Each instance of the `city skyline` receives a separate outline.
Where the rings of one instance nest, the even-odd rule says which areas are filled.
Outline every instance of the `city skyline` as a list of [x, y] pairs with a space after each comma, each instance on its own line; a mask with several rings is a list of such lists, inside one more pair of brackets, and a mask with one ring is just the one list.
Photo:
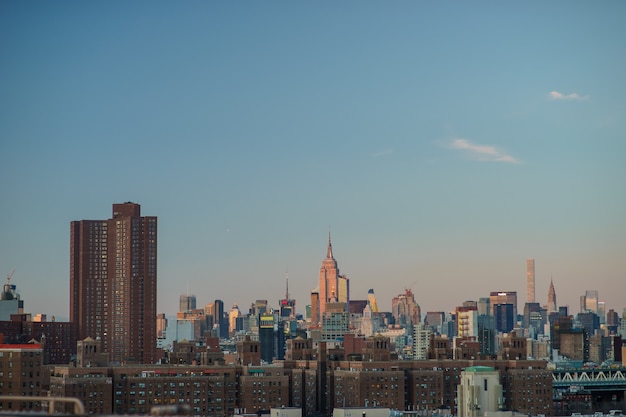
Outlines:
[[413, 3], [220, 4], [192, 2], [183, 7], [166, 2], [65, 3], [2, 2], [0, 10], [0, 60], [4, 75], [0, 79], [0, 188], [3, 201], [0, 219], [0, 280], [11, 273], [28, 311], [68, 320], [70, 220], [108, 218], [110, 204], [132, 201], [159, 219], [157, 311], [173, 315], [185, 290], [196, 295], [199, 307], [221, 298], [227, 311], [235, 302], [243, 309], [256, 299], [266, 299], [275, 307], [284, 293], [285, 273], [289, 272], [289, 290], [300, 313], [310, 301], [310, 291], [317, 287], [330, 223], [334, 256], [350, 283], [351, 299], [365, 299], [373, 288], [381, 311], [390, 311], [392, 298], [411, 288], [422, 311], [451, 311], [466, 300], [477, 300], [493, 291], [517, 291], [520, 312], [527, 293], [527, 258], [535, 259], [535, 298], [544, 305], [552, 278], [560, 305], [568, 305], [574, 315], [586, 290], [597, 290], [607, 309], [623, 310], [626, 195], [623, 190], [626, 120], [626, 56], [623, 52], [625, 3], [614, 1], [596, 4], [564, 2], [511, 4]]
[[[213, 305], [213, 302], [219, 300], [225, 302], [218, 296], [214, 300], [208, 299], [204, 300], [202, 296], [198, 297], [187, 289], [185, 293], [180, 293], [177, 297], [179, 308], [164, 313], [173, 318], [180, 309], [184, 298], [191, 298], [195, 304], [196, 298], [200, 298], [200, 303], [198, 308], [203, 308], [204, 305]], [[421, 307], [422, 313], [425, 316], [427, 312], [445, 312], [454, 313], [455, 309], [460, 306], [469, 301], [474, 302], [478, 302], [479, 298], [483, 298], [486, 294], [482, 294], [476, 298], [468, 297], [461, 299], [450, 309], [436, 307], [429, 310], [424, 310], [422, 306], [423, 304], [416, 300], [417, 304]], [[260, 297], [253, 297], [246, 303], [240, 304], [236, 301], [231, 302], [229, 306], [236, 307], [242, 306], [243, 310], [242, 313], [245, 313], [247, 307], [251, 307], [255, 301], [267, 299], [269, 308], [272, 308], [278, 311], [280, 307], [280, 300], [276, 299]], [[553, 287], [553, 280], [551, 276], [550, 286], [546, 293], [546, 302], [539, 300], [537, 301], [540, 305], [549, 309], [550, 303], [551, 290]], [[568, 307], [568, 314], [575, 316], [583, 306], [578, 307], [568, 304], [558, 303], [556, 307], [563, 306]], [[327, 249], [327, 257], [322, 261], [323, 266], [330, 258], [335, 264], [337, 263], [332, 254], [332, 246], [329, 238]], [[587, 294], [594, 293], [596, 297], [597, 301], [605, 302], [604, 298], [600, 297], [597, 290], [585, 290], [585, 294], [579, 296], [579, 301], [583, 300]], [[619, 307], [607, 307], [605, 313], [612, 309], [616, 311], [621, 316], [622, 309], [626, 312], [626, 305]], [[354, 299], [363, 300], [369, 300], [371, 294], [368, 292], [372, 291], [376, 292], [374, 288], [369, 288], [365, 298], [358, 296]], [[306, 306], [310, 301], [310, 297], [306, 297], [306, 304], [296, 311], [300, 314], [304, 315]], [[506, 291], [501, 289], [487, 294], [492, 297], [499, 292], [502, 296], [508, 295]], [[518, 300], [514, 304], [518, 309], [524, 306], [525, 300]], [[83, 220], [79, 222], [77, 221], [71, 223], [95, 222], [99, 223], [104, 221]], [[128, 202], [116, 204], [119, 206], [126, 204], [127, 205], [135, 204]], [[311, 293], [319, 291], [319, 285], [311, 291]], [[392, 307], [380, 311], [388, 312], [392, 312]], [[231, 310], [227, 303], [225, 303], [225, 311]], [[37, 312], [46, 314], [50, 317], [55, 315], [45, 312]], [[24, 313], [35, 313], [26, 308]], [[392, 297], [403, 296], [401, 292]], [[413, 289], [407, 287], [402, 291]], [[21, 296], [18, 286], [17, 293]], [[164, 311], [158, 310], [159, 315]], [[389, 300], [390, 307], [393, 300]], [[24, 296], [20, 299], [24, 302]], [[491, 302], [493, 308], [495, 302]], [[322, 280], [321, 276], [318, 285]], [[158, 284], [157, 286], [157, 294], [158, 292]], [[71, 293], [71, 285], [70, 287], [70, 295]], [[451, 301], [453, 305], [455, 301]], [[526, 259], [526, 264], [529, 262]], [[516, 290], [511, 291], [516, 293]], [[59, 317], [63, 317], [61, 314]]]

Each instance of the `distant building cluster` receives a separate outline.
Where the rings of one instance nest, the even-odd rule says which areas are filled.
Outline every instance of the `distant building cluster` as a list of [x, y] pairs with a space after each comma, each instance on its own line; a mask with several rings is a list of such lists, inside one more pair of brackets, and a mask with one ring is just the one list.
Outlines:
[[[422, 311], [411, 288], [406, 289], [391, 300], [391, 311], [380, 311], [373, 288], [361, 299], [351, 296], [349, 276], [341, 274], [333, 252], [330, 233], [317, 284], [303, 313], [296, 312], [296, 301], [290, 297], [288, 275], [285, 293], [275, 307], [267, 300], [258, 299], [243, 310], [236, 303], [228, 310], [218, 298], [198, 308], [196, 295], [187, 293], [179, 296], [179, 311], [175, 318], [157, 312], [157, 217], [142, 217], [138, 203], [114, 204], [111, 219], [73, 221], [70, 225], [70, 322], [58, 322], [41, 314], [34, 317], [24, 311], [24, 303], [9, 275], [0, 299], [0, 395], [78, 397], [90, 413], [148, 414], [153, 406], [185, 405], [198, 415], [225, 416], [259, 412], [276, 407], [298, 408], [303, 416], [330, 415], [334, 409], [354, 407], [386, 408], [411, 412], [477, 416], [479, 412], [513, 410], [529, 415], [568, 415], [574, 412], [600, 411], [623, 404], [626, 378], [610, 374], [610, 384], [586, 384], [583, 378], [606, 378], [603, 369], [624, 369], [626, 358], [626, 308], [621, 315], [601, 302], [597, 291], [588, 290], [580, 299], [580, 310], [575, 316], [557, 303], [555, 287], [551, 278], [545, 305], [537, 301], [535, 291], [535, 259], [526, 260], [526, 303], [519, 305], [516, 291], [491, 291], [477, 300], [465, 300], [452, 311]], [[0, 401], [0, 410], [35, 410], [44, 406], [38, 401]], [[570, 378], [573, 382], [553, 384], [554, 374], [565, 369], [582, 370]]]

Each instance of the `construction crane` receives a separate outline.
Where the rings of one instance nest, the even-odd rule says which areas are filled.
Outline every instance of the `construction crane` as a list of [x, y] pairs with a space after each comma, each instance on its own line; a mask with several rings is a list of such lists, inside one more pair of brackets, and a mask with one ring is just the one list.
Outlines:
[[3, 300], [10, 300], [14, 298], [13, 296], [14, 292], [15, 286], [10, 284], [11, 279], [15, 271], [14, 269], [10, 274], [7, 275], [7, 283], [3, 285], [2, 292], [0, 295], [0, 299]]

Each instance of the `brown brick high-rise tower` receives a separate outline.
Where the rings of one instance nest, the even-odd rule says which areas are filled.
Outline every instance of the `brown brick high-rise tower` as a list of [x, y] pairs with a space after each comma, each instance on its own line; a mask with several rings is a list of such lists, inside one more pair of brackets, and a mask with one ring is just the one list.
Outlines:
[[141, 217], [139, 204], [129, 203], [113, 204], [113, 218], [106, 220], [84, 220], [71, 222], [70, 263], [70, 320], [75, 327], [79, 341], [88, 337], [102, 339], [102, 347], [109, 355], [109, 359], [114, 362], [154, 363], [156, 355], [157, 228], [157, 217]]

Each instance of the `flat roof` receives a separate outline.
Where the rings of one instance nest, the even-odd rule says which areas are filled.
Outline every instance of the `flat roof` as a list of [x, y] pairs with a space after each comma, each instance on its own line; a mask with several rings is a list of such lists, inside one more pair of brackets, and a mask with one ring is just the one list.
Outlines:
[[473, 366], [465, 369], [466, 372], [494, 372], [495, 370], [495, 368], [486, 366]]

